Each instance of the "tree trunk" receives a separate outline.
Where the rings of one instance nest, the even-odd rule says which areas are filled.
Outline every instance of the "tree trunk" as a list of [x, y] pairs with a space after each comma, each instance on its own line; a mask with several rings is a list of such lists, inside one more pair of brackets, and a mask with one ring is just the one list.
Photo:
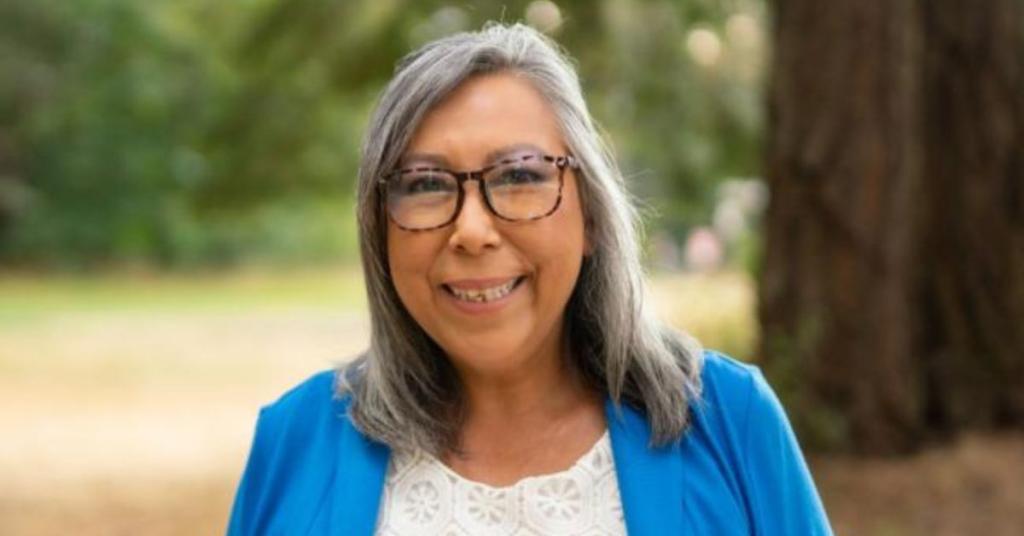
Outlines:
[[998, 425], [1024, 422], [1024, 43], [1021, 38], [1024, 6], [1019, 0], [994, 0], [978, 3], [949, 0], [932, 0], [922, 3], [922, 24], [926, 38], [922, 63], [923, 94], [922, 141], [928, 155], [922, 165], [929, 184], [919, 195], [927, 212], [923, 213], [919, 258], [930, 260], [928, 269], [920, 265], [915, 299], [921, 307], [915, 348], [924, 358], [932, 399], [926, 406], [931, 423], [953, 429], [972, 424]]
[[820, 447], [844, 448], [865, 452], [906, 452], [925, 441], [967, 427], [1024, 424], [1024, 113], [1024, 41], [1020, 38], [1024, 9], [1018, 0], [996, 0], [980, 3], [951, 0], [890, 1], [886, 0], [778, 0], [775, 4], [775, 61], [769, 91], [769, 124], [766, 171], [772, 197], [766, 219], [766, 247], [760, 287], [761, 359], [789, 407], [802, 438]]

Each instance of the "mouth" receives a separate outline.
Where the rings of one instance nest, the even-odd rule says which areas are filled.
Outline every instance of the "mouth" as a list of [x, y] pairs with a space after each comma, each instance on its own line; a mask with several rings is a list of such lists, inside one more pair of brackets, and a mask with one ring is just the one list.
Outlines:
[[441, 287], [449, 294], [458, 300], [469, 303], [487, 303], [496, 301], [502, 299], [510, 294], [528, 278], [524, 275], [509, 279], [502, 283], [482, 288], [459, 285], [447, 284], [442, 284]]

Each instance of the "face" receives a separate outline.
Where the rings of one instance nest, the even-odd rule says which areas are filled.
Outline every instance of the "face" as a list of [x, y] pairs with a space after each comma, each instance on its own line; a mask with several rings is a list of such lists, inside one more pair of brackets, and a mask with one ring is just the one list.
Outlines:
[[[403, 304], [418, 323], [442, 347], [460, 372], [494, 375], [529, 370], [541, 360], [558, 359], [562, 345], [563, 313], [578, 276], [585, 248], [584, 223], [574, 170], [565, 169], [561, 204], [551, 215], [534, 221], [512, 222], [502, 220], [490, 212], [475, 180], [464, 183], [466, 196], [461, 211], [452, 224], [429, 231], [407, 231], [389, 221], [387, 241], [391, 276]], [[427, 114], [414, 135], [402, 163], [403, 167], [425, 164], [458, 171], [481, 169], [495, 162], [495, 156], [509, 149], [520, 155], [524, 144], [552, 157], [568, 154], [552, 109], [530, 83], [510, 73], [480, 75], [465, 82]]]

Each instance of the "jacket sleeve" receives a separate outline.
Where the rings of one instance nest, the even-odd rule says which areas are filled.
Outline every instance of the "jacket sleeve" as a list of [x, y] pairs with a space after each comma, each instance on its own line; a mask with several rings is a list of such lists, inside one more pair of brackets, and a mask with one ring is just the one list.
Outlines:
[[751, 376], [744, 434], [744, 458], [743, 469], [749, 496], [754, 533], [761, 536], [811, 535], [830, 536], [832, 532], [823, 506], [796, 438], [781, 404], [759, 370], [754, 369]]
[[228, 536], [246, 536], [260, 533], [260, 514], [266, 489], [265, 483], [268, 473], [268, 464], [271, 457], [269, 439], [272, 434], [267, 431], [268, 419], [265, 408], [260, 411], [256, 426], [251, 448], [235, 497], [228, 524], [227, 532]]

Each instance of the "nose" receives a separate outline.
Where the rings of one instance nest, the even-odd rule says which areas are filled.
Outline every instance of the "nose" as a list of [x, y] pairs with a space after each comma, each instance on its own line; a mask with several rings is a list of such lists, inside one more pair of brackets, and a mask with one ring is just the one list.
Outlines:
[[489, 249], [495, 249], [501, 242], [501, 236], [495, 225], [495, 217], [487, 207], [478, 181], [468, 181], [463, 184], [465, 193], [462, 207], [453, 224], [452, 234], [449, 238], [449, 247], [473, 255], [478, 255]]

